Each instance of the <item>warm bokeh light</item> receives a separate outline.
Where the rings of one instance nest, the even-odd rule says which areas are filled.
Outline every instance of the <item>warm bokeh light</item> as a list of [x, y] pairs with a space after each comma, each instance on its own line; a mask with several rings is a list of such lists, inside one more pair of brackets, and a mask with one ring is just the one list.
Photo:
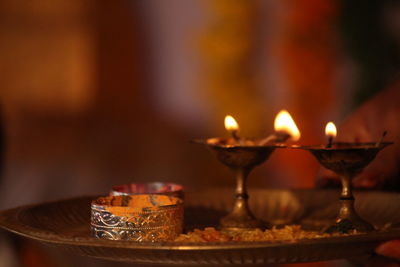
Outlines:
[[239, 129], [239, 127], [236, 121], [232, 116], [228, 115], [227, 115], [224, 122], [226, 130], [231, 131], [238, 131]]
[[274, 122], [274, 128], [276, 132], [282, 132], [287, 134], [291, 136], [290, 137], [289, 139], [293, 141], [297, 141], [299, 140], [301, 136], [300, 132], [291, 116], [288, 111], [284, 110], [281, 110], [277, 115]]
[[328, 122], [325, 128], [325, 132], [326, 136], [335, 138], [337, 134], [337, 132], [335, 124], [332, 122]]

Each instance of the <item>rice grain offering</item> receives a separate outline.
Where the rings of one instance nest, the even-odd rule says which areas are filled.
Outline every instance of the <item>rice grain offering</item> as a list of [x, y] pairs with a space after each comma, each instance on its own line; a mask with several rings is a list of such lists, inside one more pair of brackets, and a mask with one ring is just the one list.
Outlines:
[[360, 234], [356, 231], [353, 231], [347, 234], [331, 233], [333, 234], [322, 233], [315, 231], [308, 231], [301, 229], [301, 225], [287, 225], [282, 228], [273, 227], [272, 229], [268, 229], [264, 231], [260, 229], [236, 231], [229, 232], [225, 231], [219, 231], [212, 227], [208, 227], [203, 230], [196, 229], [193, 231], [186, 234], [182, 234], [174, 241], [181, 242], [217, 242], [240, 241], [250, 242], [265, 241], [275, 242], [282, 241], [294, 241], [302, 239], [311, 239], [356, 234]]

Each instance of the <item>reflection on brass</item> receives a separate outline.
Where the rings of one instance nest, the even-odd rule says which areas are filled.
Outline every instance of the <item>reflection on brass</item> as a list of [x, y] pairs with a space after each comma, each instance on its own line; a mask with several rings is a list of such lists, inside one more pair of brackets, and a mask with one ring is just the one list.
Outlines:
[[[172, 240], [182, 233], [183, 225], [183, 204], [181, 200], [177, 198], [172, 198], [175, 204], [163, 206], [154, 206], [140, 209], [140, 211], [135, 207], [129, 206], [125, 200], [132, 198], [129, 196], [118, 196], [98, 199], [92, 202], [91, 209], [91, 232], [94, 237], [111, 240], [149, 241], [151, 242], [160, 241]], [[112, 199], [116, 199], [121, 202], [120, 206], [105, 205], [103, 199]], [[171, 198], [167, 196], [156, 196], [159, 198]], [[148, 195], [150, 200], [155, 195]]]
[[248, 196], [246, 184], [248, 175], [253, 168], [266, 160], [276, 148], [285, 147], [278, 145], [265, 145], [261, 146], [251, 140], [243, 140], [244, 145], [236, 145], [231, 139], [215, 138], [211, 138], [206, 140], [194, 140], [195, 143], [204, 144], [214, 152], [220, 162], [227, 166], [235, 172], [236, 178], [235, 201], [233, 209], [229, 214], [220, 220], [220, 224], [223, 229], [235, 230], [236, 229], [243, 229], [264, 228], [266, 224], [254, 216], [248, 205]]
[[293, 148], [303, 149], [311, 152], [320, 163], [324, 167], [335, 172], [340, 177], [342, 185], [341, 198], [340, 196], [341, 206], [338, 216], [334, 225], [327, 227], [326, 232], [339, 232], [346, 233], [351, 230], [355, 230], [363, 232], [368, 232], [374, 230], [373, 226], [361, 218], [356, 212], [354, 208], [354, 197], [352, 191], [352, 179], [362, 171], [376, 156], [378, 152], [389, 145], [394, 144], [391, 142], [381, 142], [379, 143], [334, 143], [331, 147], [315, 146], [293, 146]]

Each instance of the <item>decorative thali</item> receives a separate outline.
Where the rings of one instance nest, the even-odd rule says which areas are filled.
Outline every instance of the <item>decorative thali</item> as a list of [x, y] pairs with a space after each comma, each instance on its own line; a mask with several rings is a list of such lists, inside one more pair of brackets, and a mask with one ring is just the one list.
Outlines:
[[[373, 252], [375, 246], [383, 241], [400, 237], [400, 227], [393, 226], [400, 221], [400, 194], [384, 192], [366, 192], [356, 192], [357, 199], [356, 208], [360, 215], [380, 230], [366, 234], [293, 241], [269, 242], [235, 242], [193, 243], [161, 242], [155, 243], [100, 240], [90, 236], [90, 203], [95, 197], [83, 197], [16, 208], [0, 213], [0, 226], [5, 229], [40, 242], [91, 257], [142, 264], [163, 264], [187, 266], [194, 265], [235, 265], [239, 264], [260, 265], [268, 263], [290, 263], [352, 258], [367, 255]], [[265, 190], [251, 191], [250, 205], [256, 216], [277, 225], [292, 224], [301, 224], [304, 228], [319, 229], [335, 218], [339, 206], [337, 202], [339, 191], [325, 190]], [[185, 224], [186, 230], [217, 225], [219, 218], [225, 215], [232, 205], [232, 189], [214, 189], [204, 192], [185, 194]]]

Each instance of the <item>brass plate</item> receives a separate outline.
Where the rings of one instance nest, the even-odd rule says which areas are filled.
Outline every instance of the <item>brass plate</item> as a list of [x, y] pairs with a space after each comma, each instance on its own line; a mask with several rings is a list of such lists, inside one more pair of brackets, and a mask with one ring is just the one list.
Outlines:
[[[295, 242], [286, 241], [278, 242], [235, 242], [213, 243], [176, 243], [172, 242], [152, 243], [139, 243], [133, 242], [100, 240], [90, 236], [90, 202], [95, 197], [82, 197], [72, 199], [11, 209], [0, 213], [0, 227], [25, 237], [37, 240], [46, 244], [88, 256], [116, 261], [123, 261], [141, 264], [163, 264], [187, 266], [192, 265], [234, 265], [238, 264], [261, 265], [267, 263], [289, 263], [352, 258], [372, 253], [375, 246], [382, 241], [400, 237], [400, 227], [393, 227], [386, 230], [361, 235], [319, 239], [302, 240]], [[338, 207], [337, 202], [340, 192], [320, 190], [258, 190], [250, 192], [250, 204], [256, 216], [276, 224], [300, 223], [309, 228], [320, 228], [335, 217]], [[185, 205], [185, 220], [188, 228], [216, 225], [219, 219], [231, 207], [233, 190], [217, 189], [201, 193], [186, 194]], [[356, 208], [360, 215], [379, 228], [386, 225], [400, 222], [400, 194], [380, 192], [356, 192]]]

